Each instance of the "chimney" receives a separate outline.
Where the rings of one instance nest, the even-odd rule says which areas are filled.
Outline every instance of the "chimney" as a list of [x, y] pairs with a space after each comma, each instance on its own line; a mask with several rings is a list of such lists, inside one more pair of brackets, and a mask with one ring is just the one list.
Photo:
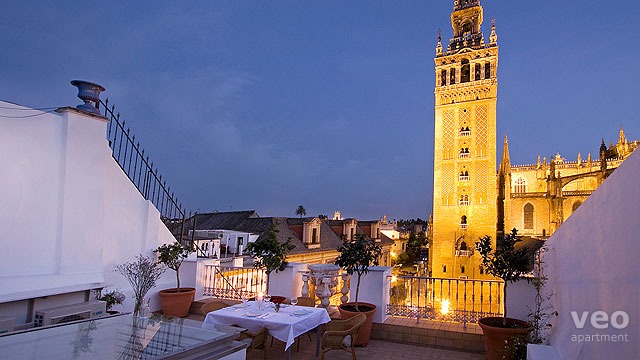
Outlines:
[[78, 97], [85, 102], [77, 106], [76, 109], [97, 115], [101, 115], [99, 108], [100, 97], [100, 92], [105, 91], [104, 87], [98, 84], [80, 80], [71, 80], [71, 85], [78, 87]]

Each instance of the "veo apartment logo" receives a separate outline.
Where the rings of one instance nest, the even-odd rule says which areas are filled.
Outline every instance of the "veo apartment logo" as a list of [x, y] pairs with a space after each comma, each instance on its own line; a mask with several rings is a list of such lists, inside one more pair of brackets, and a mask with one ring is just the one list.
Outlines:
[[[588, 323], [593, 328], [597, 330], [602, 330], [612, 328], [620, 330], [625, 329], [629, 324], [629, 315], [624, 311], [618, 310], [610, 314], [602, 310], [591, 313], [588, 311], [582, 311], [580, 314], [576, 311], [571, 311], [572, 319], [576, 328], [582, 330]], [[629, 342], [628, 333], [618, 334], [601, 334], [596, 332], [591, 334], [573, 334], [571, 340], [578, 343], [585, 342]]]

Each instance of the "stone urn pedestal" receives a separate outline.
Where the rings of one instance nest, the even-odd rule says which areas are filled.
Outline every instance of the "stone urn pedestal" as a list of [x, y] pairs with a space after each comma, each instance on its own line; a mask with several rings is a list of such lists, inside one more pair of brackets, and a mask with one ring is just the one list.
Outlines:
[[310, 272], [309, 276], [315, 288], [315, 294], [321, 301], [322, 307], [326, 308], [328, 307], [331, 296], [338, 292], [336, 288], [338, 284], [338, 279], [340, 268], [339, 266], [332, 264], [312, 264], [308, 266], [309, 272]]

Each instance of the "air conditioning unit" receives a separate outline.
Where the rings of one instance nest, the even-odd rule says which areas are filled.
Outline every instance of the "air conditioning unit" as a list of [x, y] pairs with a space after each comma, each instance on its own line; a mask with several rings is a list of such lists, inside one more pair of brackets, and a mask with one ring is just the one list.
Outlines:
[[5, 316], [0, 316], [0, 334], [10, 332], [14, 330], [14, 318], [9, 317]]
[[106, 302], [102, 301], [90, 301], [92, 302], [87, 302], [44, 309], [36, 311], [34, 325], [36, 327], [59, 324], [74, 321], [94, 318], [102, 316], [106, 313]]

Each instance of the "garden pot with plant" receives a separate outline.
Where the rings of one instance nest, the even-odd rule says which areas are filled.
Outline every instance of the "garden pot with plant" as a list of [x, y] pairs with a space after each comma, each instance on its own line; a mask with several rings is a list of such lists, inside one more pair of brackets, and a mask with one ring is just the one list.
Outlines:
[[479, 325], [482, 329], [485, 336], [485, 348], [488, 359], [513, 359], [517, 347], [526, 345], [526, 337], [533, 327], [527, 322], [507, 317], [507, 288], [508, 284], [519, 280], [532, 270], [532, 261], [529, 250], [524, 247], [516, 250], [515, 245], [522, 240], [517, 235], [517, 230], [513, 229], [510, 234], [505, 235], [503, 239], [497, 241], [496, 248], [492, 247], [491, 237], [487, 235], [481, 238], [475, 245], [476, 249], [482, 257], [482, 264], [488, 274], [498, 277], [504, 281], [503, 293], [504, 311], [504, 317], [486, 317], [479, 320]]
[[118, 313], [118, 311], [113, 311], [112, 308], [115, 305], [121, 305], [124, 301], [126, 297], [121, 291], [117, 290], [113, 290], [106, 292], [102, 292], [104, 289], [98, 291], [96, 295], [96, 300], [101, 301], [105, 301], [106, 305], [106, 309], [107, 313], [113, 315]]
[[182, 263], [194, 249], [192, 245], [183, 245], [177, 241], [171, 244], [164, 244], [153, 251], [158, 255], [158, 261], [170, 269], [174, 270], [177, 284], [176, 288], [161, 290], [159, 293], [162, 312], [165, 315], [180, 317], [184, 317], [188, 315], [189, 309], [194, 299], [195, 293], [195, 288], [181, 288], [180, 283], [179, 270]]
[[373, 304], [358, 301], [360, 283], [362, 275], [368, 273], [370, 266], [378, 265], [378, 259], [382, 252], [382, 248], [371, 239], [361, 234], [356, 234], [352, 240], [345, 240], [343, 244], [337, 250], [339, 254], [334, 263], [341, 267], [350, 275], [357, 274], [357, 279], [355, 301], [346, 303], [339, 306], [339, 309], [342, 319], [347, 319], [362, 313], [366, 315], [367, 319], [360, 329], [354, 345], [366, 346], [369, 341], [372, 324], [372, 319], [377, 307]]

